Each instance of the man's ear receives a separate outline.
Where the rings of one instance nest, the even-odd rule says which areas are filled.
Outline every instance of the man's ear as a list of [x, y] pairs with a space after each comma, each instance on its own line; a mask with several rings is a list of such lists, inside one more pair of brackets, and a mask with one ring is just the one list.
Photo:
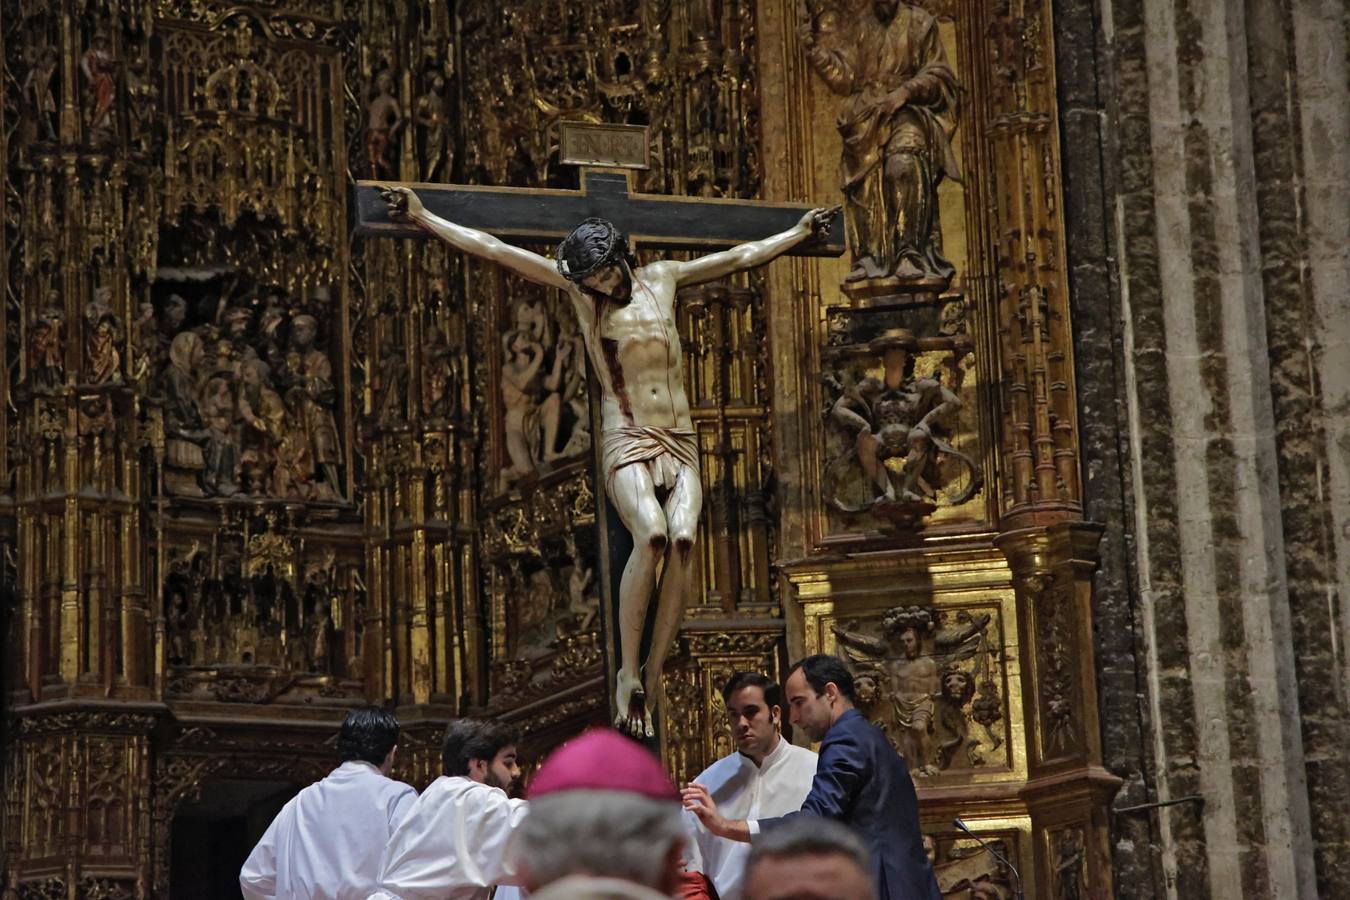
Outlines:
[[392, 770], [399, 745], [395, 744], [386, 756], [380, 767], [383, 772], [387, 773]]
[[770, 706], [771, 720], [773, 725], [781, 727], [782, 719], [782, 711], [781, 707], [777, 705]]

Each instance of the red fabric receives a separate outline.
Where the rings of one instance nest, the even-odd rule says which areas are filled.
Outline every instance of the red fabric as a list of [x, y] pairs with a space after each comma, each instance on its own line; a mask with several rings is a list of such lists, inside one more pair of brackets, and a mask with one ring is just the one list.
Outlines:
[[632, 740], [611, 729], [594, 729], [563, 745], [547, 758], [530, 781], [527, 797], [532, 800], [548, 794], [577, 789], [595, 789], [621, 791], [660, 800], [680, 801], [679, 793], [659, 762], [652, 754]]
[[678, 900], [719, 900], [716, 889], [703, 873], [695, 872], [682, 872], [674, 897]]

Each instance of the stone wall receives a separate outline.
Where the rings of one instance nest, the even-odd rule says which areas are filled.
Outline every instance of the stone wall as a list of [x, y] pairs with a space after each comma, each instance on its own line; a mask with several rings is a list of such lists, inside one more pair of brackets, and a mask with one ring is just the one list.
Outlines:
[[1107, 525], [1095, 591], [1099, 677], [1107, 765], [1126, 782], [1115, 803], [1113, 838], [1119, 897], [1304, 897], [1337, 895], [1350, 878], [1350, 823], [1342, 811], [1350, 786], [1347, 639], [1350, 627], [1350, 391], [1350, 105], [1346, 4], [1334, 0], [1056, 0], [1054, 5], [1087, 516]]

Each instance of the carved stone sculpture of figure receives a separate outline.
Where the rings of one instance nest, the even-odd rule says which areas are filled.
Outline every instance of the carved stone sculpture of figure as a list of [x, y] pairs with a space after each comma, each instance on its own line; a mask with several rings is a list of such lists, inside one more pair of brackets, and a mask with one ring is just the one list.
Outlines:
[[544, 358], [543, 348], [524, 331], [512, 330], [503, 337], [504, 360], [501, 369], [501, 385], [504, 414], [504, 441], [509, 465], [501, 472], [501, 482], [505, 485], [536, 472], [534, 458], [530, 448], [530, 434], [533, 430], [538, 409], [535, 399], [536, 390], [534, 384]]
[[53, 80], [59, 68], [59, 54], [55, 47], [45, 45], [38, 53], [36, 61], [24, 81], [23, 90], [35, 117], [41, 139], [55, 142], [58, 138], [57, 125], [58, 108], [53, 87]]
[[165, 481], [168, 490], [176, 495], [200, 497], [203, 493], [199, 480], [206, 463], [202, 448], [207, 439], [197, 398], [196, 383], [197, 372], [205, 354], [200, 337], [195, 332], [185, 331], [175, 336], [169, 350], [169, 364], [163, 373], [161, 391], [164, 398], [164, 420], [166, 439]]
[[583, 632], [590, 628], [598, 612], [596, 605], [588, 593], [593, 577], [593, 569], [583, 566], [580, 560], [576, 560], [569, 578], [569, 611], [575, 618], [575, 630]]
[[258, 321], [258, 337], [263, 349], [263, 356], [271, 367], [280, 368], [284, 355], [283, 331], [287, 320], [287, 314], [282, 297], [276, 291], [269, 291], [265, 299]]
[[86, 352], [87, 384], [102, 384], [121, 381], [121, 356], [117, 345], [121, 331], [121, 323], [110, 307], [111, 291], [106, 288], [99, 288], [95, 294], [95, 300], [86, 306], [85, 315], [88, 332]]
[[284, 439], [287, 426], [284, 402], [269, 382], [269, 368], [265, 362], [255, 359], [244, 364], [241, 373], [241, 382], [238, 400], [238, 415], [243, 427], [240, 465], [247, 492], [254, 494], [262, 494], [275, 488], [275, 471], [278, 465], [278, 448]]
[[390, 171], [390, 162], [387, 156], [390, 145], [401, 123], [402, 110], [394, 94], [394, 81], [389, 71], [385, 70], [378, 74], [375, 81], [376, 87], [375, 94], [367, 106], [366, 148], [369, 177], [375, 179], [386, 177]]
[[166, 616], [169, 639], [169, 662], [173, 664], [186, 665], [191, 663], [191, 654], [187, 603], [183, 590], [176, 589], [171, 592]]
[[167, 342], [162, 342], [155, 320], [155, 309], [151, 302], [142, 302], [139, 307], [138, 316], [129, 328], [131, 345], [133, 352], [133, 364], [132, 380], [139, 383], [143, 381], [152, 370], [163, 364], [161, 344], [167, 347]]
[[458, 395], [458, 356], [449, 346], [442, 331], [434, 328], [423, 347], [422, 386], [421, 402], [424, 414], [433, 419], [449, 418], [455, 414]]
[[516, 301], [512, 309], [513, 328], [526, 333], [530, 339], [542, 345], [548, 345], [550, 337], [551, 322], [544, 304], [539, 298], [524, 297]]
[[836, 123], [843, 141], [841, 180], [846, 202], [846, 234], [855, 264], [846, 281], [894, 277], [903, 283], [946, 289], [954, 269], [942, 255], [936, 186], [944, 176], [959, 181], [960, 175], [950, 140], [957, 108], [958, 84], [945, 56], [936, 20], [921, 8], [892, 0], [874, 0], [850, 16], [840, 8], [819, 9], [801, 28], [808, 60], [827, 85], [844, 98]]
[[322, 674], [330, 674], [332, 670], [332, 637], [334, 628], [331, 616], [331, 608], [328, 601], [320, 601], [316, 606], [314, 623], [312, 627], [310, 647], [312, 671]]
[[405, 411], [409, 376], [407, 359], [392, 332], [386, 334], [378, 365], [379, 381], [379, 391], [374, 412], [377, 426], [385, 428], [403, 424], [408, 420]]
[[206, 433], [205, 467], [202, 478], [203, 485], [214, 495], [229, 497], [238, 492], [237, 474], [238, 454], [234, 428], [236, 401], [229, 382], [223, 377], [216, 376], [209, 379], [203, 389], [200, 410]]
[[33, 330], [29, 342], [29, 365], [32, 388], [39, 392], [49, 392], [59, 389], [64, 381], [64, 317], [60, 309], [61, 295], [54, 289], [47, 293], [45, 307], [33, 324]]
[[[307, 405], [303, 389], [290, 388], [283, 397], [285, 408], [284, 427], [276, 447], [277, 464], [273, 471], [273, 496], [301, 499], [312, 499], [314, 494], [312, 481], [314, 466], [311, 442], [305, 425]], [[292, 381], [299, 377], [302, 364], [300, 355], [293, 351], [285, 356], [287, 379]]]
[[129, 63], [126, 85], [131, 132], [135, 144], [144, 152], [150, 152], [156, 142], [154, 115], [160, 91], [145, 56], [139, 54]]
[[543, 380], [543, 395], [539, 405], [538, 446], [534, 456], [536, 467], [543, 469], [562, 456], [557, 446], [563, 403], [562, 390], [568, 355], [572, 352], [572, 346], [555, 345], [553, 361], [550, 371]]
[[945, 769], [951, 765], [956, 753], [968, 739], [970, 719], [964, 712], [964, 707], [973, 697], [975, 689], [974, 680], [970, 673], [951, 663], [942, 670], [936, 725], [939, 736], [936, 749], [938, 768]]
[[936, 662], [930, 657], [923, 655], [920, 635], [914, 627], [902, 630], [897, 639], [903, 648], [903, 657], [890, 662], [892, 689], [891, 697], [895, 707], [895, 719], [901, 731], [893, 737], [898, 741], [900, 753], [918, 774], [929, 774], [936, 771], [933, 765], [931, 743], [935, 699], [941, 691], [941, 682]]
[[314, 345], [317, 334], [317, 321], [310, 315], [298, 315], [292, 321], [292, 341], [295, 352], [299, 353], [300, 369], [291, 390], [299, 392], [299, 405], [303, 413], [303, 424], [310, 443], [313, 462], [319, 469], [333, 497], [342, 497], [342, 491], [338, 468], [342, 461], [339, 439], [333, 408], [336, 398], [331, 363], [326, 353]]
[[[914, 337], [902, 329], [895, 329], [871, 342], [870, 349], [881, 356], [883, 377], [867, 376], [850, 387], [834, 382], [838, 395], [830, 411], [831, 419], [854, 437], [851, 449], [831, 462], [832, 481], [838, 481], [851, 456], [875, 490], [875, 496], [860, 504], [844, 502], [836, 489], [832, 502], [843, 511], [856, 512], [884, 503], [901, 507], [924, 505], [930, 511], [938, 491], [944, 484], [936, 465], [938, 454], [947, 454], [969, 469], [970, 482], [953, 503], [964, 502], [980, 488], [982, 478], [973, 460], [936, 435], [935, 428], [962, 405], [956, 394], [935, 378], [914, 378], [907, 373]], [[903, 459], [898, 478], [885, 463], [890, 457]]]
[[115, 62], [107, 36], [103, 34], [97, 34], [80, 60], [81, 70], [87, 82], [89, 91], [87, 122], [91, 136], [106, 137], [113, 128], [112, 114], [116, 92], [115, 75]]
[[[694, 543], [702, 502], [698, 444], [683, 380], [681, 344], [674, 318], [678, 288], [716, 280], [769, 262], [828, 225], [836, 210], [813, 209], [788, 231], [690, 261], [662, 260], [639, 267], [626, 238], [610, 221], [587, 218], [562, 243], [551, 260], [429, 213], [411, 190], [399, 187], [384, 192], [393, 218], [410, 220], [456, 248], [503, 265], [532, 282], [565, 291], [574, 308], [601, 391], [602, 447], [605, 490], [632, 538], [634, 548], [624, 568], [619, 591], [618, 640], [620, 654], [615, 699], [617, 725], [637, 736], [653, 736], [651, 713], [662, 697], [664, 664], [682, 622], [694, 572]], [[646, 660], [641, 659], [644, 631], [651, 633]]]
[[557, 454], [558, 458], [571, 458], [589, 449], [591, 442], [591, 423], [586, 391], [585, 354], [585, 344], [572, 319], [566, 318], [560, 331], [555, 352], [562, 368], [560, 395], [562, 403], [570, 414], [571, 428], [565, 444]]
[[414, 110], [414, 120], [418, 127], [421, 150], [421, 179], [429, 182], [448, 175], [451, 167], [446, 81], [442, 74], [436, 73], [431, 76], [429, 90], [417, 99]]
[[172, 293], [165, 302], [163, 310], [162, 331], [167, 337], [172, 338], [180, 331], [186, 321], [187, 311], [187, 301], [180, 295]]

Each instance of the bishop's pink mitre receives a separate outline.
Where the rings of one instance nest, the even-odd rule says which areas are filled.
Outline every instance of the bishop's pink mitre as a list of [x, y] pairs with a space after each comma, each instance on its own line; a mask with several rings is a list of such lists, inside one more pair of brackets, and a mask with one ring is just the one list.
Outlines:
[[679, 793], [658, 760], [649, 752], [632, 740], [611, 729], [594, 729], [563, 745], [546, 758], [530, 781], [527, 793], [528, 799], [535, 800], [543, 796], [564, 791], [587, 789], [618, 791], [660, 800], [679, 802]]

